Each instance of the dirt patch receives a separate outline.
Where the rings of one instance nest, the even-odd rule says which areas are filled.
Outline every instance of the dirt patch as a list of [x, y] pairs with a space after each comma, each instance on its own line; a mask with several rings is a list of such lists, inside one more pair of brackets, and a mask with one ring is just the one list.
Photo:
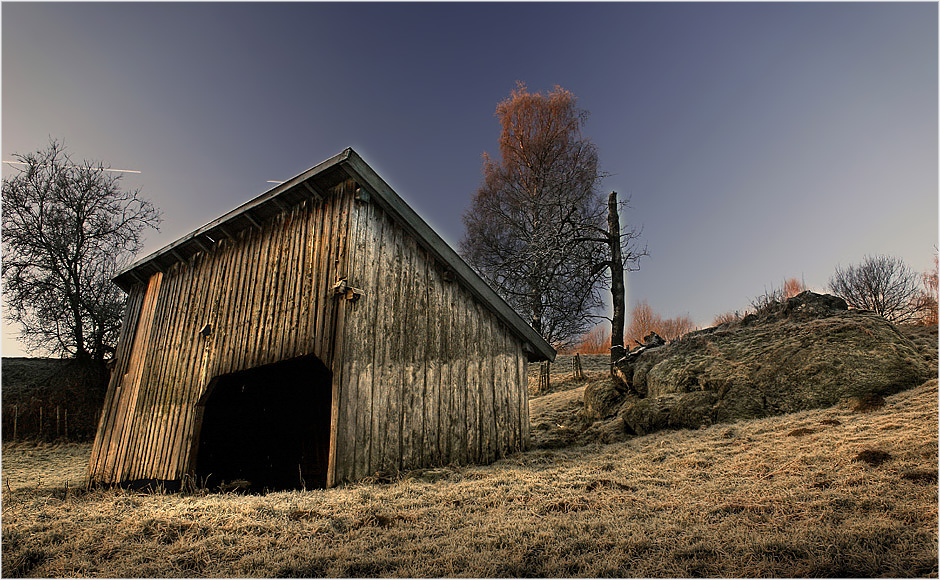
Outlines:
[[891, 454], [883, 450], [871, 449], [867, 449], [858, 453], [854, 459], [856, 461], [864, 462], [871, 466], [876, 467], [891, 459]]

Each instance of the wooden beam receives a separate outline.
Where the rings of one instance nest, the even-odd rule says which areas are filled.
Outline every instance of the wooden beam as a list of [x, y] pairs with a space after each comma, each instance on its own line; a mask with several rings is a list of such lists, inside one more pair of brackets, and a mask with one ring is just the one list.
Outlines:
[[257, 229], [262, 229], [261, 223], [249, 212], [245, 212], [244, 215], [253, 226], [259, 228]]
[[194, 237], [194, 242], [204, 251], [208, 253], [211, 249], [202, 239], [201, 237], [196, 237], [195, 239]]
[[304, 181], [303, 184], [308, 191], [319, 201], [322, 201], [325, 197], [323, 193], [319, 189], [314, 187], [309, 181]]
[[284, 201], [281, 197], [274, 197], [272, 199], [274, 203], [280, 210], [285, 211], [290, 209], [290, 205]]

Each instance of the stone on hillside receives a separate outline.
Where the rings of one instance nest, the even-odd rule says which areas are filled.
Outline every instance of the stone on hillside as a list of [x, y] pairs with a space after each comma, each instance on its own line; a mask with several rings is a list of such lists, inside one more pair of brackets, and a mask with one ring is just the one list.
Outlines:
[[588, 384], [585, 389], [583, 397], [584, 405], [583, 414], [591, 421], [603, 419], [614, 416], [625, 399], [625, 393], [617, 389], [615, 381], [611, 380], [600, 380]]
[[921, 384], [929, 374], [914, 345], [881, 316], [870, 312], [846, 309], [844, 301], [833, 296], [805, 292], [787, 301], [774, 305], [740, 323], [726, 324], [694, 333], [672, 343], [640, 353], [628, 368], [623, 368], [630, 388], [644, 398], [628, 399], [618, 413], [628, 428], [641, 435], [663, 428], [693, 428], [714, 423], [748, 419], [829, 406], [853, 397], [890, 394]]

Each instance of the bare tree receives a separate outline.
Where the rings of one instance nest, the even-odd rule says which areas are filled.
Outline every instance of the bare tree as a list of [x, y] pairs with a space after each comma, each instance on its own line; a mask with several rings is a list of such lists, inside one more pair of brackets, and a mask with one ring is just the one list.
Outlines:
[[625, 355], [624, 337], [626, 301], [624, 275], [625, 271], [634, 271], [639, 269], [639, 261], [641, 257], [648, 255], [647, 249], [639, 250], [635, 243], [639, 235], [639, 230], [631, 228], [622, 228], [620, 222], [620, 212], [629, 206], [629, 199], [618, 203], [616, 190], [608, 195], [607, 230], [588, 225], [588, 230], [602, 237], [586, 240], [604, 244], [608, 253], [608, 259], [594, 266], [609, 274], [612, 305], [610, 348], [611, 363], [615, 362]]
[[672, 318], [664, 319], [649, 306], [647, 302], [643, 300], [635, 305], [631, 311], [630, 322], [626, 330], [626, 340], [631, 345], [642, 345], [644, 337], [654, 331], [666, 340], [673, 340], [696, 329], [692, 320], [687, 316], [679, 316]]
[[880, 256], [866, 256], [860, 264], [844, 268], [838, 267], [827, 285], [832, 293], [844, 299], [850, 307], [874, 311], [893, 323], [911, 322], [919, 319], [923, 306], [920, 300], [919, 276], [899, 258], [878, 255]]
[[48, 147], [34, 153], [13, 155], [22, 167], [2, 182], [3, 295], [6, 301], [5, 315], [21, 327], [21, 338], [28, 349], [101, 362], [114, 348], [123, 310], [124, 295], [110, 280], [118, 267], [129, 260], [141, 247], [141, 232], [148, 227], [158, 228], [161, 216], [151, 203], [141, 198], [138, 190], [125, 191], [119, 186], [120, 175], [109, 171], [99, 162], [73, 163], [62, 143], [51, 139]]
[[599, 290], [604, 270], [596, 265], [607, 260], [603, 243], [584, 239], [589, 227], [603, 231], [604, 207], [596, 189], [600, 176], [596, 147], [580, 133], [587, 113], [577, 107], [574, 95], [558, 86], [549, 94], [529, 93], [521, 82], [510, 96], [498, 105], [496, 113], [502, 127], [499, 145], [501, 158], [498, 162], [484, 153], [484, 180], [463, 218], [467, 232], [460, 244], [461, 254], [513, 307], [529, 319], [536, 330], [557, 347], [566, 347], [592, 324], [590, 314], [602, 304]]

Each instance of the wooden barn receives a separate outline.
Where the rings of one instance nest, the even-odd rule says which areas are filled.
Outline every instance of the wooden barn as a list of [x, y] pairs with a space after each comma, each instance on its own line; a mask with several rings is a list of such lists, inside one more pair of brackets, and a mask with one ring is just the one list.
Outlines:
[[90, 480], [99, 483], [158, 481], [177, 484], [191, 477], [201, 485], [246, 480], [253, 489], [331, 486], [374, 474], [451, 463], [485, 463], [526, 447], [529, 437], [526, 361], [553, 359], [556, 352], [521, 318], [350, 148], [124, 269], [114, 280], [129, 296], [111, 378], [90, 461]]

